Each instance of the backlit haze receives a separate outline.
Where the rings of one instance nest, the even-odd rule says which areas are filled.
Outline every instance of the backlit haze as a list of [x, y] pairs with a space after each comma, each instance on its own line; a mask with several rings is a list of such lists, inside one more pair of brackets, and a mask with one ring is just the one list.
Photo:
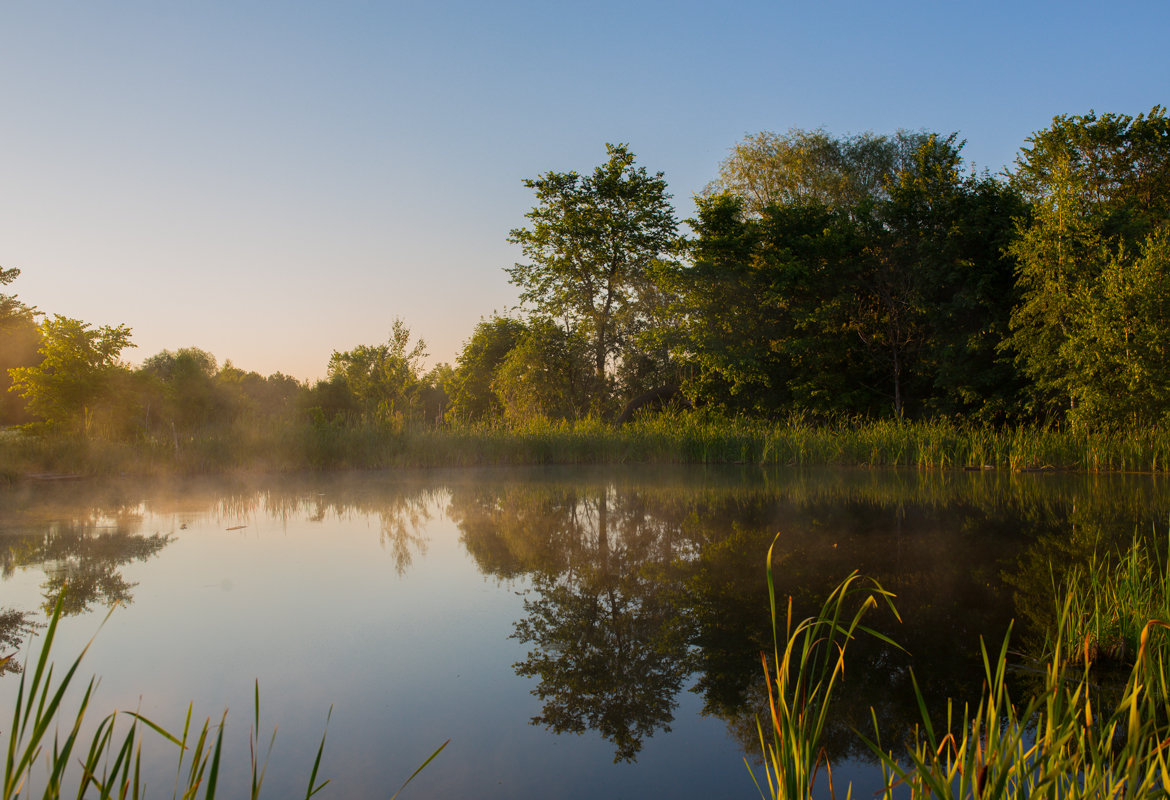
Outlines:
[[133, 329], [133, 364], [161, 350], [196, 345], [245, 369], [319, 378], [332, 350], [385, 341], [395, 316], [427, 342], [432, 362], [452, 361], [480, 318], [513, 307], [517, 294], [503, 271], [521, 256], [506, 240], [534, 201], [520, 181], [549, 170], [587, 172], [605, 159], [605, 142], [625, 142], [651, 172], [664, 171], [681, 220], [693, 214], [692, 196], [711, 180], [729, 148], [751, 132], [823, 127], [834, 134], [923, 129], [961, 135], [967, 161], [996, 173], [1011, 164], [1027, 136], [1059, 114], [1141, 113], [1170, 99], [1170, 63], [1165, 54], [1170, 5], [1164, 2], [687, 2], [200, 2], [0, 2], [0, 266], [23, 270], [8, 290], [44, 311]]

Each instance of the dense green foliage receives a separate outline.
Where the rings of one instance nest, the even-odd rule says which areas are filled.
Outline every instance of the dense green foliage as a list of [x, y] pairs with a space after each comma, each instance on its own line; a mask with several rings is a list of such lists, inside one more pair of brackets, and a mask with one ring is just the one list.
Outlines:
[[122, 325], [94, 328], [88, 323], [56, 315], [44, 319], [40, 326], [40, 362], [35, 365], [11, 369], [12, 389], [27, 399], [29, 410], [51, 424], [88, 434], [98, 427], [107, 427], [124, 385], [125, 370], [118, 361], [121, 351], [130, 346], [130, 329]]
[[648, 310], [642, 298], [651, 290], [651, 267], [670, 252], [676, 240], [676, 225], [662, 173], [650, 176], [644, 168], [634, 168], [634, 155], [623, 145], [607, 145], [608, 161], [583, 180], [578, 174], [549, 172], [524, 184], [535, 191], [538, 203], [528, 214], [532, 226], [512, 230], [509, 241], [519, 245], [530, 262], [507, 269], [512, 282], [521, 288], [521, 300], [534, 305], [540, 315], [560, 321], [568, 338], [582, 336], [588, 343], [593, 380], [589, 388], [592, 410], [599, 415], [608, 411], [613, 363], [625, 361], [631, 350], [631, 339]]
[[[35, 310], [20, 302], [16, 296], [0, 293], [0, 425], [30, 422], [31, 418], [27, 411], [26, 402], [14, 392], [9, 391], [12, 385], [12, 377], [9, 370], [19, 367], [33, 365], [38, 362], [39, 329], [37, 324]], [[18, 269], [0, 269], [0, 286], [4, 286], [15, 280], [21, 273]]]
[[851, 208], [884, 198], [891, 176], [901, 171], [927, 138], [928, 134], [900, 131], [893, 136], [881, 136], [870, 133], [836, 138], [821, 129], [810, 131], [793, 129], [784, 134], [762, 132], [748, 136], [735, 147], [720, 166], [718, 178], [707, 187], [707, 195], [724, 193], [742, 198], [746, 212], [758, 217], [770, 206], [815, 204], [835, 208]]
[[1001, 421], [1013, 411], [1015, 384], [1010, 362], [995, 350], [1006, 330], [1013, 266], [1000, 252], [1022, 207], [1009, 190], [989, 178], [960, 175], [959, 147], [953, 138], [921, 137], [894, 172], [885, 176], [884, 191], [853, 204], [800, 199], [789, 203], [772, 202], [747, 215], [742, 198], [724, 193], [699, 200], [691, 262], [673, 275], [685, 322], [678, 330], [693, 369], [690, 389], [696, 401], [754, 413], [774, 414], [796, 409], [818, 413], [845, 412], [894, 417], [956, 415]]
[[417, 413], [422, 362], [426, 355], [426, 345], [421, 340], [410, 345], [411, 333], [400, 319], [395, 319], [387, 343], [372, 346], [360, 345], [346, 352], [333, 351], [328, 366], [328, 381], [342, 396], [341, 406], [364, 423], [380, 423], [401, 427], [403, 420]]
[[[518, 314], [482, 320], [455, 362], [425, 371], [426, 347], [397, 319], [386, 342], [333, 352], [325, 379], [312, 385], [240, 370], [195, 347], [162, 352], [134, 368], [119, 359], [131, 342], [129, 329], [45, 315], [0, 294], [0, 362], [9, 385], [0, 412], [2, 424], [38, 422], [41, 430], [197, 453], [195, 464], [251, 463], [244, 442], [281, 441], [280, 453], [303, 448], [292, 463], [366, 463], [370, 444], [343, 455], [364, 434], [381, 443], [438, 429], [519, 431], [566, 422], [627, 420], [666, 408], [775, 422], [796, 419], [860, 429], [877, 420], [974, 423], [1034, 432], [1049, 427], [1105, 436], [1124, 428], [1158, 431], [1170, 411], [1170, 121], [1158, 106], [1145, 115], [1061, 116], [1029, 139], [1010, 174], [999, 177], [968, 170], [958, 135], [921, 132], [836, 137], [822, 130], [754, 134], [732, 149], [680, 238], [664, 177], [638, 166], [626, 145], [607, 145], [607, 160], [586, 176], [551, 171], [523, 182], [536, 194], [528, 225], [509, 233], [527, 260], [506, 270], [524, 305]], [[1165, 467], [1155, 445], [1144, 456], [1120, 460], [1154, 470]], [[0, 285], [8, 286], [20, 272], [0, 269]], [[1082, 452], [1062, 463], [1100, 461]]]
[[1010, 344], [1031, 384], [1036, 412], [1087, 424], [1158, 420], [1170, 409], [1170, 376], [1166, 364], [1170, 311], [1170, 254], [1166, 236], [1170, 218], [1170, 120], [1159, 106], [1136, 118], [1113, 114], [1057, 117], [1050, 128], [1035, 134], [1020, 155], [1012, 181], [1030, 205], [1030, 215], [1019, 223], [1019, 235], [1009, 248], [1018, 265], [1020, 301], [1012, 310]]
[[517, 319], [495, 316], [479, 323], [458, 358], [453, 380], [454, 386], [451, 409], [451, 419], [472, 422], [499, 417], [503, 411], [503, 405], [494, 385], [496, 375], [505, 359], [517, 346], [527, 331], [527, 326]]

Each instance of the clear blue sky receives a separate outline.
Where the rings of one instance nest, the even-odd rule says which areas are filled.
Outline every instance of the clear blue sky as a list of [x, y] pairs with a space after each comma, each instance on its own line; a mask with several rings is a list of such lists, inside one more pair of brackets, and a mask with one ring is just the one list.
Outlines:
[[1170, 100], [1170, 2], [764, 2], [441, 2], [259, 2], [0, 2], [0, 265], [24, 271], [7, 290], [48, 312], [134, 329], [133, 363], [165, 348], [196, 345], [247, 369], [320, 378], [332, 350], [384, 341], [396, 316], [427, 341], [433, 361], [452, 361], [480, 317], [514, 306], [516, 294], [503, 271], [521, 256], [505, 239], [533, 203], [521, 180], [549, 170], [586, 172], [604, 159], [605, 142], [627, 142], [650, 172], [664, 171], [682, 219], [731, 146], [751, 132], [823, 127], [836, 134], [917, 129], [960, 134], [968, 161], [996, 173], [1010, 164], [1030, 133], [1046, 127], [1054, 115], [1112, 111], [1137, 115]]

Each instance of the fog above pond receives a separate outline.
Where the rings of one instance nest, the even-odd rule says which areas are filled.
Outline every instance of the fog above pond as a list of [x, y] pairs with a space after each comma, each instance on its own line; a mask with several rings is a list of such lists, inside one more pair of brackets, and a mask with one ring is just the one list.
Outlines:
[[[755, 796], [743, 759], [758, 752], [755, 718], [764, 700], [760, 653], [772, 650], [764, 560], [776, 534], [776, 592], [805, 616], [853, 569], [893, 591], [902, 621], [880, 614], [870, 620], [904, 647], [908, 655], [868, 639], [853, 643], [829, 740], [835, 773], [870, 782], [853, 727], [868, 731], [871, 706], [885, 737], [896, 737], [918, 718], [908, 682], [911, 666], [930, 697], [971, 697], [979, 690], [979, 637], [997, 647], [1011, 619], [1017, 619], [1016, 644], [1025, 649], [1049, 613], [1050, 571], [1148, 534], [1164, 539], [1170, 504], [1164, 482], [1145, 476], [1031, 475], [996, 473], [633, 467], [310, 475], [147, 484], [135, 481], [56, 485], [27, 483], [0, 491], [0, 606], [35, 621], [62, 596], [66, 614], [56, 654], [71, 659], [95, 633], [111, 602], [120, 604], [98, 634], [81, 672], [101, 675], [98, 709], [137, 709], [167, 725], [179, 725], [191, 700], [197, 716], [217, 718], [229, 706], [227, 785], [244, 781], [254, 679], [260, 682], [263, 732], [280, 724], [265, 792], [302, 792], [331, 707], [322, 775], [333, 779], [324, 797], [388, 796], [444, 740], [452, 741], [403, 796], [571, 797], [599, 795]], [[160, 788], [173, 784], [173, 756], [152, 744]], [[17, 678], [0, 676], [0, 700], [10, 709]], [[3, 644], [26, 635], [11, 621], [0, 633]]]

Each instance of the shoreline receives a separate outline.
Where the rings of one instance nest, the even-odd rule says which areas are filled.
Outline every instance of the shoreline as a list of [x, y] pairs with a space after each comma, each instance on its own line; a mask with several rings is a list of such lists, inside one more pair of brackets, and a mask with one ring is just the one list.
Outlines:
[[95, 439], [66, 434], [14, 432], [0, 438], [0, 484], [21, 481], [65, 481], [104, 475], [183, 475], [444, 467], [612, 464], [715, 464], [769, 467], [807, 467], [908, 468], [927, 471], [1102, 474], [1113, 473], [1162, 475], [1170, 471], [1170, 429], [1159, 427], [1098, 431], [1049, 430], [1034, 427], [992, 428], [946, 422], [845, 421], [840, 423], [772, 422], [741, 418], [713, 418], [693, 413], [648, 417], [617, 427], [594, 420], [533, 423], [522, 428], [470, 427], [394, 430], [374, 426], [292, 423], [261, 428], [244, 424], [226, 428], [194, 431], [175, 439]]

